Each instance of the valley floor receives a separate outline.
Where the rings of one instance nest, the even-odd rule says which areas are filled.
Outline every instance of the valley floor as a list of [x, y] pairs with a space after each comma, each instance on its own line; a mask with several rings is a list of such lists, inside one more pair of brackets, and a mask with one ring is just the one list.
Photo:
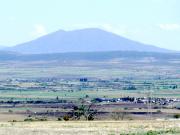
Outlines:
[[0, 125], [0, 135], [53, 135], [126, 135], [148, 135], [152, 133], [153, 135], [160, 134], [165, 134], [167, 135], [172, 134], [176, 134], [176, 135], [180, 134], [180, 120], [158, 120], [150, 121], [144, 120], [142, 121], [94, 121], [90, 122], [86, 121], [70, 121], [66, 122], [62, 121], [57, 121], [35, 122], [1, 122]]

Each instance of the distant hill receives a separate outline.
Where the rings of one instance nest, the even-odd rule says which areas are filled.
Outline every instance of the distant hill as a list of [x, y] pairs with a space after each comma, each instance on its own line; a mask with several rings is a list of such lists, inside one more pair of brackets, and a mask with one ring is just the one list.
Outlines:
[[44, 36], [34, 40], [8, 48], [5, 50], [20, 52], [20, 53], [31, 54], [53, 53], [72, 52], [94, 52], [115, 51], [133, 51], [154, 52], [169, 52], [171, 51], [165, 49], [156, 47], [151, 45], [148, 45], [128, 39], [112, 33], [100, 29], [94, 28], [87, 28], [89, 29], [85, 29], [70, 31], [65, 31], [61, 30]]
[[17, 53], [8, 51], [0, 51], [0, 61], [13, 60], [19, 59], [18, 58], [19, 56], [23, 56]]
[[123, 59], [126, 60], [135, 60], [147, 58], [159, 60], [163, 61], [174, 60], [180, 60], [180, 54], [178, 53], [166, 53], [148, 52], [144, 52], [126, 51], [121, 51], [103, 52], [83, 52], [77, 53], [79, 52], [69, 53], [63, 53], [45, 54], [22, 54], [11, 52], [0, 51], [0, 61], [66, 61], [68, 62], [73, 61], [77, 61], [81, 60], [86, 61], [102, 61]]

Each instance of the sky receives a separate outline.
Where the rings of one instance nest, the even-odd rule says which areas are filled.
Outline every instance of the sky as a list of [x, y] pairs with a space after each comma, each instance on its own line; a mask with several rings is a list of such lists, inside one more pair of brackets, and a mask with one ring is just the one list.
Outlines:
[[66, 30], [70, 30], [88, 28], [100, 28], [139, 42], [155, 45], [156, 46], [173, 50], [180, 50], [180, 0], [0, 0], [0, 46], [11, 46], [15, 45], [35, 39], [39, 37], [47, 34], [61, 29]]

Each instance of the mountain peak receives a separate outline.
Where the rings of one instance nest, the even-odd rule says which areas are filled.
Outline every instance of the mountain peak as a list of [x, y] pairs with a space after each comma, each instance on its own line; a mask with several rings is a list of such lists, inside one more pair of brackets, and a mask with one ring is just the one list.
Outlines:
[[43, 53], [52, 53], [73, 52], [82, 52], [113, 51], [135, 51], [156, 52], [169, 52], [169, 50], [164, 49], [149, 45], [145, 45], [145, 44], [134, 41], [106, 31], [98, 28], [84, 28], [86, 29], [73, 30], [69, 31], [59, 30], [39, 38], [35, 40], [18, 45], [14, 46], [15, 47], [8, 48], [8, 50], [15, 51], [22, 53], [34, 54]]

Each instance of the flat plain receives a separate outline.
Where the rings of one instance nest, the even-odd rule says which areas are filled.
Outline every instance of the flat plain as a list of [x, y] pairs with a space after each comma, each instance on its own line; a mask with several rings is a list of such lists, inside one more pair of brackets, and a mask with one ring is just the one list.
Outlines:
[[[25, 135], [43, 135], [76, 134], [109, 135], [124, 134], [134, 135], [169, 134], [179, 134], [180, 123], [179, 119], [180, 115], [180, 74], [179, 59], [154, 59], [145, 57], [141, 57], [136, 59], [117, 59], [101, 61], [47, 61], [0, 61], [0, 135]], [[87, 121], [86, 115], [93, 113], [94, 113], [90, 118], [91, 121]], [[93, 107], [90, 109], [86, 108]]]
[[180, 125], [179, 121], [168, 121], [164, 120], [154, 121], [149, 121], [143, 120], [145, 121], [95, 121], [91, 122], [87, 121], [82, 121], [60, 122], [53, 121], [43, 122], [17, 122], [9, 123], [5, 122], [5, 123], [0, 122], [0, 135], [25, 135], [23, 134], [30, 135], [75, 135], [73, 134], [80, 135], [128, 135], [126, 134], [133, 135], [149, 135], [154, 134], [152, 135], [158, 134], [169, 135], [173, 134], [177, 135], [180, 134]]

